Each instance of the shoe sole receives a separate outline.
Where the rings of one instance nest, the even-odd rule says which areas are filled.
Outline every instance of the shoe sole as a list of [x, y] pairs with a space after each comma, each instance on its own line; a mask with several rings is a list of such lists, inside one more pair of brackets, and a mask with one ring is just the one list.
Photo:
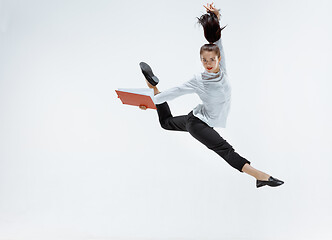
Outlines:
[[144, 62], [140, 62], [140, 64], [139, 64], [143, 74], [147, 80], [152, 86], [156, 86], [159, 82], [159, 79], [154, 75], [150, 66]]

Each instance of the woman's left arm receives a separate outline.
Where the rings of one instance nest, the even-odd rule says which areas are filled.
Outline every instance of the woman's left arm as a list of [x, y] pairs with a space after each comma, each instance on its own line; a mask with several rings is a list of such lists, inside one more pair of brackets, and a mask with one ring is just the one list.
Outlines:
[[218, 18], [219, 22], [220, 20], [220, 16], [221, 18], [220, 11], [220, 10], [215, 8], [213, 5], [213, 3], [209, 4], [207, 4], [207, 6], [202, 5], [206, 8], [206, 9], [208, 13], [209, 11], [214, 13]]
[[221, 59], [220, 64], [221, 69], [226, 75], [227, 73], [225, 59], [225, 55], [222, 43], [222, 39], [221, 38], [217, 41], [213, 43], [215, 44], [219, 47]]
[[[221, 69], [226, 75], [227, 73], [226, 69], [225, 56], [224, 51], [222, 43], [222, 40], [220, 36], [220, 39], [213, 44], [215, 44], [219, 47], [221, 59], [220, 64]], [[207, 6], [202, 5], [206, 8], [207, 12], [213, 12], [218, 18], [220, 26], [221, 26], [221, 17], [220, 10], [215, 8], [213, 5], [213, 3], [209, 4], [207, 4]]]

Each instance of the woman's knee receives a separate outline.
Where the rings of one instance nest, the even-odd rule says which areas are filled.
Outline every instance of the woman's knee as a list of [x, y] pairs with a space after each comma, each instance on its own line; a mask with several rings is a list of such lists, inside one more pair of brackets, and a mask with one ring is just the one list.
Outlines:
[[160, 125], [163, 129], [168, 130], [174, 130], [174, 127], [172, 126], [171, 125], [168, 120], [169, 119], [166, 119], [158, 121], [160, 122]]
[[160, 123], [160, 125], [163, 129], [168, 130], [169, 128], [169, 126], [165, 120], [161, 121], [159, 121]]
[[209, 133], [211, 132], [208, 126], [200, 122], [190, 121], [189, 121], [186, 127], [187, 127], [187, 131], [197, 140], [208, 147], [210, 146], [209, 141], [210, 143], [210, 138]]

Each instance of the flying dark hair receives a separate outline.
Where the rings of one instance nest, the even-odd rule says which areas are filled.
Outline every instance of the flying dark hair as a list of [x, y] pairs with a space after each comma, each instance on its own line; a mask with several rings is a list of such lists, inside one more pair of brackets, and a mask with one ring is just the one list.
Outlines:
[[220, 56], [220, 51], [218, 46], [214, 44], [213, 43], [219, 40], [221, 36], [221, 31], [227, 26], [220, 28], [220, 26], [218, 18], [213, 12], [209, 11], [207, 11], [209, 12], [203, 15], [199, 18], [197, 18], [200, 25], [202, 25], [204, 31], [204, 35], [206, 39], [209, 43], [202, 46], [200, 50], [200, 55], [201, 55], [203, 51], [212, 51], [216, 53], [219, 58]]
[[204, 31], [204, 35], [206, 39], [209, 43], [213, 43], [219, 40], [221, 36], [221, 31], [227, 26], [220, 28], [220, 26], [218, 18], [213, 12], [209, 11], [209, 12], [203, 15], [199, 18], [197, 18], [200, 25], [202, 25]]

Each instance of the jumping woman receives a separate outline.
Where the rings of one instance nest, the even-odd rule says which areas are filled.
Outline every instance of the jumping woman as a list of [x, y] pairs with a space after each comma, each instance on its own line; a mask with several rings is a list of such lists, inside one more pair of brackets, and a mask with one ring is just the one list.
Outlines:
[[[241, 172], [244, 172], [256, 178], [256, 187], [269, 186], [274, 187], [282, 185], [284, 182], [252, 167], [249, 161], [237, 153], [230, 144], [215, 131], [213, 127], [226, 127], [226, 120], [230, 109], [231, 97], [231, 88], [228, 79], [225, 62], [225, 58], [221, 38], [221, 31], [226, 27], [220, 28], [220, 12], [211, 4], [204, 6], [207, 12], [198, 19], [204, 30], [204, 36], [209, 43], [202, 46], [200, 50], [200, 58], [205, 70], [203, 73], [196, 75], [190, 80], [177, 87], [160, 92], [157, 87], [159, 80], [153, 73], [149, 65], [143, 62], [140, 63], [141, 70], [145, 77], [148, 87], [154, 89], [154, 98], [161, 127], [167, 130], [186, 131], [208, 148], [215, 152], [234, 168]], [[197, 93], [202, 102], [187, 115], [176, 116], [174, 118], [166, 101], [171, 100], [182, 95], [192, 93]], [[147, 108], [143, 106], [139, 107], [143, 110]]]

